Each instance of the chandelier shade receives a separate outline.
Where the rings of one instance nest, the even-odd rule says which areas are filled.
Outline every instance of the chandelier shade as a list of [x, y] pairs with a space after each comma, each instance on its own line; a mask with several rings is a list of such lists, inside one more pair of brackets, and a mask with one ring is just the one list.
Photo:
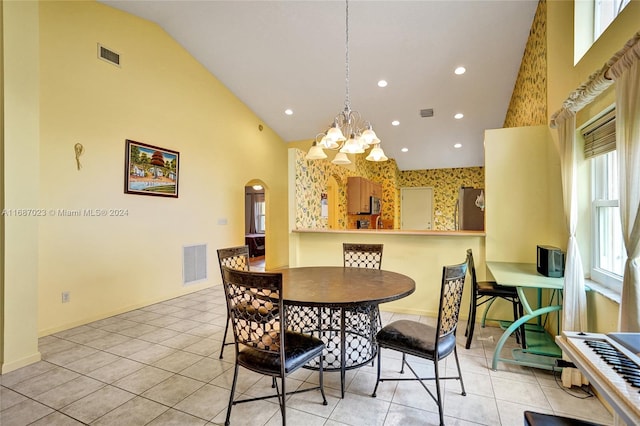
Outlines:
[[379, 162], [383, 162], [388, 160], [383, 151], [379, 146], [374, 146], [371, 150], [369, 154], [366, 158], [366, 160], [370, 161]]
[[324, 152], [321, 146], [314, 142], [312, 146], [307, 154], [305, 158], [311, 160], [325, 159], [328, 157], [327, 156]]
[[[339, 151], [332, 163], [337, 164], [348, 164], [352, 163], [345, 154], [361, 154], [373, 146], [366, 160], [371, 161], [388, 161], [380, 145], [380, 140], [374, 131], [370, 122], [363, 120], [359, 112], [351, 109], [349, 94], [349, 1], [346, 0], [345, 63], [345, 98], [344, 109], [334, 119], [333, 123], [325, 132], [318, 135], [309, 151], [305, 157], [307, 160], [324, 159], [326, 155], [323, 150], [327, 149]], [[349, 135], [348, 139], [344, 135]]]
[[335, 164], [344, 165], [351, 164], [351, 162], [346, 154], [342, 152], [338, 152], [334, 158], [331, 162]]

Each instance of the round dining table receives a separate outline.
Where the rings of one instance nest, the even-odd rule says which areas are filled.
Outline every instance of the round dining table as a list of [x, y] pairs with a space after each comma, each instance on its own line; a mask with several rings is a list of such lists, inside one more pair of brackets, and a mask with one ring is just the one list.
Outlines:
[[[330, 371], [341, 371], [341, 394], [344, 398], [345, 374], [346, 370], [359, 367], [373, 360], [378, 349], [374, 339], [381, 324], [378, 305], [405, 297], [415, 292], [415, 280], [405, 275], [390, 271], [375, 269], [329, 266], [284, 268], [272, 271], [282, 273], [283, 291], [283, 299], [286, 313], [287, 327], [292, 330], [313, 335], [323, 340], [326, 348], [324, 353], [323, 370]], [[306, 368], [319, 369], [318, 360], [307, 365]]]

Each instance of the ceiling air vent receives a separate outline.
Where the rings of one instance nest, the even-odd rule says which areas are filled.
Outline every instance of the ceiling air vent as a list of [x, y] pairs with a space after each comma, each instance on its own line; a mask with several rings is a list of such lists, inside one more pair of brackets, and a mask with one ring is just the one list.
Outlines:
[[98, 55], [99, 59], [101, 59], [119, 67], [120, 67], [120, 55], [117, 53], [99, 44], [98, 45]]
[[421, 109], [420, 112], [420, 116], [423, 118], [433, 117], [434, 113], [433, 109], [431, 108], [427, 109]]

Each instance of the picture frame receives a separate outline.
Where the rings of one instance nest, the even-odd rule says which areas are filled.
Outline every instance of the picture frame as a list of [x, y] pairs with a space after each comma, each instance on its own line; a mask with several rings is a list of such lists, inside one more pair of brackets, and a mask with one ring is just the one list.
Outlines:
[[125, 149], [125, 182], [124, 193], [132, 194], [171, 197], [178, 198], [179, 166], [179, 152], [127, 139], [126, 138]]

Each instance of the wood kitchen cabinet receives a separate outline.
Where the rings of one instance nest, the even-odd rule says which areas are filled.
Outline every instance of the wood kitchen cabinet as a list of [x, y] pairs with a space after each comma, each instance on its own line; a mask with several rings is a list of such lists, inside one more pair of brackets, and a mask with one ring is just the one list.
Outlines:
[[371, 195], [378, 198], [382, 198], [382, 185], [379, 183], [375, 182], [371, 182], [372, 186], [372, 188]]
[[348, 214], [369, 214], [371, 210], [370, 201], [370, 196], [381, 197], [381, 186], [380, 184], [361, 177], [349, 177], [347, 183], [347, 210]]

